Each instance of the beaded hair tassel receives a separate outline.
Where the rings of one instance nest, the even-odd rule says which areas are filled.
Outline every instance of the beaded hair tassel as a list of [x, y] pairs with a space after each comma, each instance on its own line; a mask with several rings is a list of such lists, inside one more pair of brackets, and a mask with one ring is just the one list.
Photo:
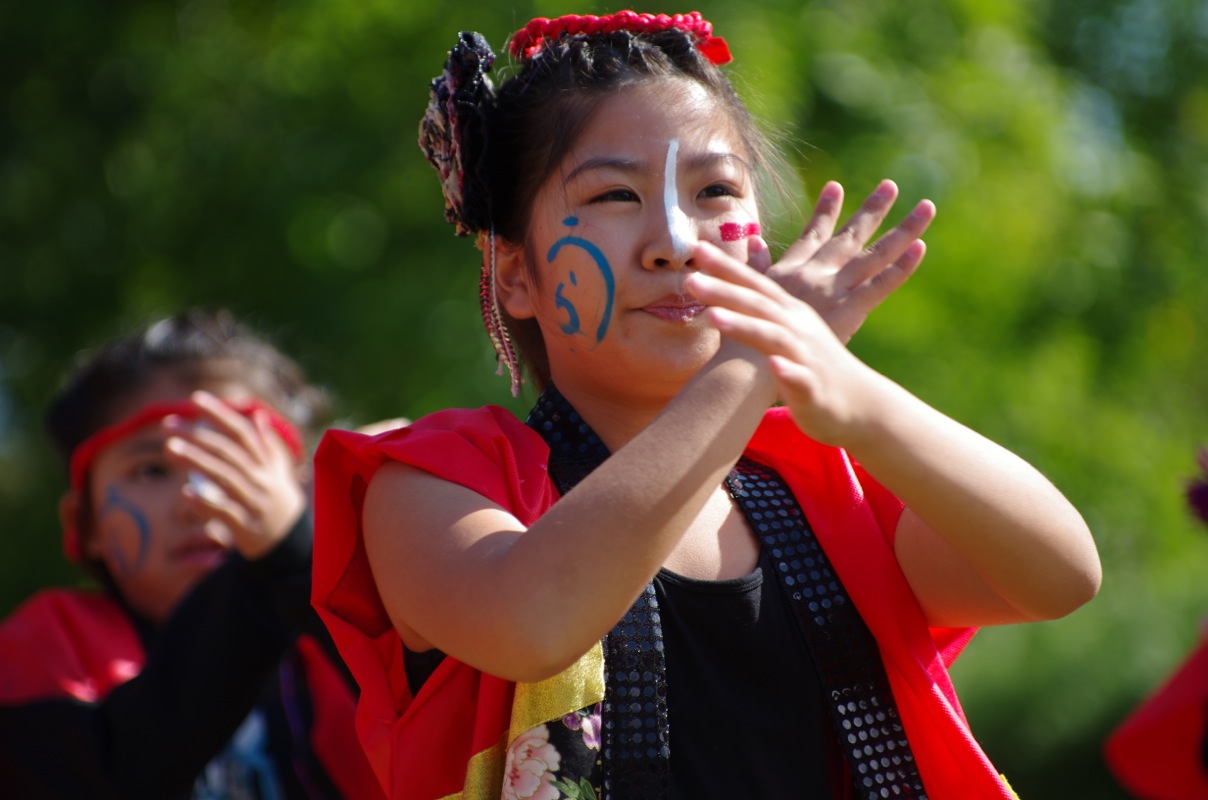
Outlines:
[[488, 243], [488, 252], [480, 276], [480, 304], [485, 326], [496, 353], [498, 365], [497, 374], [501, 376], [504, 365], [508, 370], [512, 397], [519, 397], [521, 378], [517, 355], [501, 313], [496, 290], [496, 244], [493, 226], [487, 235]]

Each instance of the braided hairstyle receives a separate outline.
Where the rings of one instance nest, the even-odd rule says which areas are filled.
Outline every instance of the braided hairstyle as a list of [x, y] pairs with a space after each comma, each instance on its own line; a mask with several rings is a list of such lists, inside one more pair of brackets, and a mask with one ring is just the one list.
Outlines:
[[[420, 127], [420, 147], [441, 176], [448, 218], [460, 235], [497, 236], [513, 244], [526, 243], [529, 217], [540, 188], [574, 146], [603, 95], [638, 85], [666, 81], [691, 81], [703, 86], [724, 112], [749, 161], [760, 171], [767, 169], [769, 146], [719, 65], [730, 60], [725, 42], [711, 34], [711, 25], [697, 13], [670, 16], [620, 12], [606, 17], [580, 16], [533, 20], [512, 37], [509, 49], [516, 62], [514, 71], [496, 89], [487, 75], [496, 57], [480, 33], [461, 32], [441, 75], [432, 82], [431, 103]], [[513, 393], [517, 392], [513, 340], [529, 377], [540, 391], [549, 381], [548, 358], [535, 320], [511, 320], [496, 304], [490, 253], [485, 252], [481, 293], [484, 319], [500, 359], [513, 371]], [[527, 266], [534, 270], [537, 261], [530, 256]]]

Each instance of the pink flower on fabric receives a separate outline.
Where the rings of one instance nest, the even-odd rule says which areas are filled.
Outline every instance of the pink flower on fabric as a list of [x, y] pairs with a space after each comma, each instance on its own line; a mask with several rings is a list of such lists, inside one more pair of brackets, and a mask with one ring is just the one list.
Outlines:
[[580, 730], [583, 736], [585, 746], [591, 749], [599, 750], [601, 746], [601, 728], [602, 704], [598, 703], [588, 711], [580, 710], [566, 715], [561, 719], [567, 727], [574, 730]]
[[559, 753], [549, 742], [549, 729], [543, 724], [520, 735], [509, 748], [505, 765], [503, 792], [503, 800], [558, 800], [560, 794], [554, 783], [561, 758]]

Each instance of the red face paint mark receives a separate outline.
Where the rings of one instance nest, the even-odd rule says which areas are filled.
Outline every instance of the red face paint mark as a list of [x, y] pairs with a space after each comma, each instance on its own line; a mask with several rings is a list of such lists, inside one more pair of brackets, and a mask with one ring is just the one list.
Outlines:
[[730, 242], [739, 240], [753, 236], [757, 236], [761, 234], [761, 229], [760, 224], [755, 222], [744, 224], [743, 223], [722, 223], [719, 230], [722, 241]]

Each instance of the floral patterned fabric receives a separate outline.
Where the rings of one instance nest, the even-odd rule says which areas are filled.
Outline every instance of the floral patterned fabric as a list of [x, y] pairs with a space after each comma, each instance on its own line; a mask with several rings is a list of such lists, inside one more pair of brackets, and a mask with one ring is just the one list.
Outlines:
[[505, 764], [502, 797], [506, 800], [597, 800], [601, 795], [600, 788], [585, 775], [599, 774], [599, 755], [601, 744], [601, 704], [597, 703], [525, 732], [509, 746]]

